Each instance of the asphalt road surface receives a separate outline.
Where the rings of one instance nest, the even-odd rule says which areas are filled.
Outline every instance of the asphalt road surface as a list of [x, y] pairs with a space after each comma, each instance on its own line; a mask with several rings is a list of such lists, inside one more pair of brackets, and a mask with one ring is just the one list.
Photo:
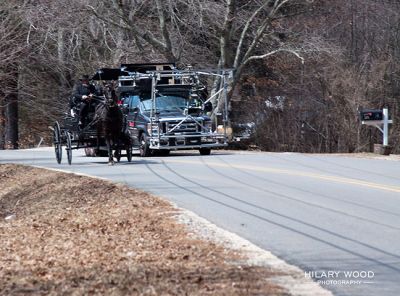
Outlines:
[[108, 166], [106, 158], [85, 158], [82, 151], [74, 151], [72, 167], [65, 163], [65, 151], [62, 165], [57, 165], [52, 147], [28, 150], [12, 151], [0, 151], [0, 163], [10, 162], [55, 168], [102, 177], [143, 189], [168, 199], [179, 206], [190, 210], [223, 228], [238, 234], [290, 263], [305, 269], [305, 276], [312, 275], [315, 280], [325, 281], [324, 287], [339, 295], [400, 295], [400, 161], [394, 161], [333, 156], [287, 153], [241, 153], [225, 151], [214, 152], [209, 156], [200, 156], [198, 152], [172, 153], [170, 157], [134, 158], [131, 164], [124, 160], [114, 166]]

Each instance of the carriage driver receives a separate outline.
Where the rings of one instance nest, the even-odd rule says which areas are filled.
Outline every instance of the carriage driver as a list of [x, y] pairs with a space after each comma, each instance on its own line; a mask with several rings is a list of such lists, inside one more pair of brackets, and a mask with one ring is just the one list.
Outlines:
[[80, 103], [79, 110], [79, 125], [81, 129], [84, 125], [85, 121], [88, 114], [89, 108], [89, 102], [92, 97], [96, 92], [95, 86], [91, 84], [90, 84], [88, 75], [83, 75], [79, 81], [74, 87], [73, 93], [73, 97], [76, 105]]

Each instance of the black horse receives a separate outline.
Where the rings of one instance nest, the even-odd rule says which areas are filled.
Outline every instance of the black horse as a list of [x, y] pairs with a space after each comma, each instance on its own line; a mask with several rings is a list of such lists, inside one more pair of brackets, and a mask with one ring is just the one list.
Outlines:
[[104, 138], [107, 148], [109, 159], [109, 165], [114, 165], [113, 150], [115, 150], [115, 156], [119, 157], [121, 153], [120, 148], [120, 142], [122, 134], [123, 122], [123, 114], [120, 108], [117, 103], [117, 96], [115, 91], [114, 84], [110, 83], [106, 84], [103, 90], [104, 95], [104, 99], [96, 106], [94, 120], [96, 123], [97, 131], [98, 145], [99, 147], [100, 139]]

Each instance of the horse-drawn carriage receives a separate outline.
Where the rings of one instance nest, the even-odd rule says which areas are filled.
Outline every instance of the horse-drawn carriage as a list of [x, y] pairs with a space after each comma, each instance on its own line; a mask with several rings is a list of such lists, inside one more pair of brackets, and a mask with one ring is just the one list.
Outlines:
[[[118, 74], [112, 71], [115, 69], [103, 69], [95, 74], [91, 79], [102, 83], [102, 94], [92, 96], [89, 102], [89, 112], [86, 120], [87, 124], [82, 127], [79, 124], [79, 117], [76, 112], [67, 112], [62, 124], [56, 121], [53, 127], [53, 140], [57, 162], [60, 164], [62, 160], [62, 151], [64, 145], [67, 156], [68, 163], [72, 164], [72, 151], [79, 149], [89, 149], [96, 152], [108, 156], [110, 165], [114, 163], [114, 157], [119, 161], [122, 156], [126, 156], [129, 162], [132, 160], [132, 141], [127, 129], [126, 118], [117, 102], [117, 98], [112, 81], [118, 79]], [[126, 152], [122, 155], [122, 150]]]
[[[105, 82], [103, 95], [95, 97], [91, 100], [98, 105], [89, 112], [88, 124], [83, 129], [78, 126], [79, 119], [68, 114], [61, 127], [57, 121], [54, 126], [54, 143], [57, 160], [60, 164], [62, 157], [62, 146], [65, 145], [69, 164], [72, 160], [72, 150], [85, 148], [88, 156], [109, 156], [109, 162], [113, 163], [112, 149], [118, 162], [121, 157], [121, 151], [125, 150], [129, 162], [132, 157], [132, 146], [139, 149], [140, 156], [145, 157], [153, 155], [168, 155], [170, 151], [177, 150], [198, 149], [201, 155], [209, 155], [212, 149], [227, 147], [228, 135], [227, 125], [228, 119], [227, 86], [233, 71], [224, 69], [212, 70], [194, 70], [190, 68], [183, 70], [176, 69], [174, 64], [156, 64], [124, 64], [118, 69], [100, 69], [91, 79], [98, 82]], [[216, 85], [209, 97], [206, 84]], [[118, 88], [118, 98], [115, 92]], [[120, 101], [121, 107], [116, 102]]]

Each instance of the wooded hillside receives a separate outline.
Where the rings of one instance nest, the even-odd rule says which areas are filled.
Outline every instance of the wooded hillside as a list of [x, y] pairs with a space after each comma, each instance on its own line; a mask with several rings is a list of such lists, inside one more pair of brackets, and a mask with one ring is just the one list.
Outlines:
[[181, 69], [189, 64], [196, 68], [235, 68], [230, 87], [230, 117], [233, 128], [239, 134], [247, 125], [252, 132], [251, 142], [262, 149], [272, 151], [328, 152], [348, 152], [369, 151], [371, 143], [381, 143], [381, 135], [377, 129], [361, 125], [358, 116], [359, 108], [380, 108], [387, 106], [394, 122], [390, 131], [390, 144], [396, 153], [400, 153], [400, 2], [389, 0], [133, 0], [12, 0], [0, 2], [0, 149], [35, 146], [42, 138], [51, 144], [49, 127], [68, 110], [68, 101], [74, 82], [83, 74], [91, 74], [100, 67], [115, 67], [122, 63], [175, 62]]

